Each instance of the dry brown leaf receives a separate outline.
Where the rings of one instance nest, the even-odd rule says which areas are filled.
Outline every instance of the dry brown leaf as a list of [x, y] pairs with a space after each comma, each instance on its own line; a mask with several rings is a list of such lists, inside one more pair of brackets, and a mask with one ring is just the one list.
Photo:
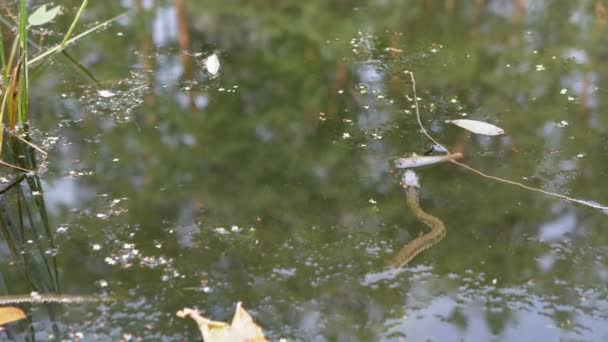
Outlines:
[[20, 309], [15, 307], [0, 307], [0, 325], [3, 325], [12, 322], [20, 320], [26, 318], [26, 316], [24, 312]]
[[217, 321], [213, 321], [201, 316], [197, 311], [189, 308], [185, 308], [177, 312], [177, 316], [182, 318], [189, 317], [193, 319], [197, 324], [205, 342], [246, 342], [263, 342], [267, 341], [261, 328], [254, 323], [252, 318], [242, 307], [239, 301], [231, 324]]

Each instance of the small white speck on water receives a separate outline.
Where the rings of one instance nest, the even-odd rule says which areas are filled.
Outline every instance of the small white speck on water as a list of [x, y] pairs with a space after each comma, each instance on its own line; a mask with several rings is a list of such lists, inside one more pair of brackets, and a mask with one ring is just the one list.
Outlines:
[[206, 286], [202, 288], [202, 291], [206, 293], [210, 293], [212, 290], [210, 287]]
[[563, 128], [568, 126], [570, 124], [567, 121], [563, 120], [557, 123], [557, 125], [558, 127]]
[[496, 286], [497, 280], [495, 277], [492, 281], [492, 283], [494, 286], [495, 284]]
[[340, 89], [339, 91], [338, 89], [338, 94], [343, 94], [344, 90]]
[[344, 133], [343, 133], [342, 137], [343, 139], [347, 139], [351, 137], [350, 133], [346, 132]]
[[455, 98], [452, 98], [450, 101], [450, 102], [455, 104], [456, 103], [459, 101]]
[[108, 217], [108, 215], [103, 213], [100, 213], [96, 214], [96, 217], [102, 219], [104, 219]]
[[566, 88], [562, 88], [560, 91], [560, 95], [561, 93], [562, 95], [567, 93], [567, 89]]
[[105, 98], [109, 98], [115, 96], [116, 94], [108, 90], [99, 90], [97, 91], [100, 96]]
[[582, 158], [586, 155], [582, 153], [579, 153], [579, 155], [578, 153], [576, 157], [578, 158]]
[[213, 54], [206, 58], [205, 62], [205, 66], [207, 70], [210, 74], [215, 75], [219, 72], [220, 64], [219, 59], [216, 54]]
[[568, 102], [569, 100], [570, 102], [575, 100], [575, 98], [571, 96], [568, 96], [567, 100], [568, 98]]
[[376, 204], [377, 203], [374, 199], [370, 198], [369, 201], [370, 204]]
[[107, 281], [102, 279], [101, 281], [100, 279], [98, 283], [100, 287], [104, 288], [108, 286], [108, 282]]
[[94, 251], [98, 251], [101, 250], [101, 245], [96, 243], [97, 244], [93, 244], [92, 247], [92, 248]]
[[538, 71], [542, 71], [546, 70], [544, 65], [540, 64], [539, 64], [535, 66], [537, 72]]
[[506, 67], [509, 68], [511, 67], [511, 64], [506, 64]]
[[117, 262], [114, 258], [110, 257], [107, 257], [103, 260], [109, 265], [116, 265], [117, 263]]

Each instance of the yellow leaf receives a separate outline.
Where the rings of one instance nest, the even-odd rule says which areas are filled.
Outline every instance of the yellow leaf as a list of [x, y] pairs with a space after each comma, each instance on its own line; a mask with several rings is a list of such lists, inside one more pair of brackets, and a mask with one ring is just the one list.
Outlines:
[[26, 318], [25, 314], [21, 309], [14, 307], [0, 307], [0, 325], [3, 325], [12, 322], [20, 320]]
[[232, 321], [230, 325], [226, 323], [217, 321], [213, 321], [201, 316], [196, 310], [185, 308], [177, 312], [177, 316], [182, 318], [189, 317], [196, 321], [204, 341], [209, 342], [266, 342], [262, 329], [254, 323], [252, 318], [242, 307], [239, 301]]

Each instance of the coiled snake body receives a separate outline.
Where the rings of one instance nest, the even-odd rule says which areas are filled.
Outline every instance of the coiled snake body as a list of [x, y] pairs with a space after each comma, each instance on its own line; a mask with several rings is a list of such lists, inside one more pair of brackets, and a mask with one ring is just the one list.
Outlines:
[[427, 213], [420, 207], [418, 194], [420, 186], [417, 175], [411, 170], [406, 170], [403, 176], [402, 184], [406, 192], [407, 205], [416, 218], [431, 229], [431, 231], [405, 244], [393, 257], [390, 262], [391, 266], [397, 268], [404, 266], [420, 253], [429, 248], [435, 245], [445, 237], [446, 233], [446, 229], [444, 223], [436, 217]]

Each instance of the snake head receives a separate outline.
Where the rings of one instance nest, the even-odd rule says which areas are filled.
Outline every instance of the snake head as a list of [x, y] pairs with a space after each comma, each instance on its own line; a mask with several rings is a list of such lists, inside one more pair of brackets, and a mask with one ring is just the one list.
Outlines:
[[416, 174], [413, 170], [407, 169], [404, 173], [402, 178], [402, 182], [404, 187], [413, 187], [420, 188], [419, 180]]

